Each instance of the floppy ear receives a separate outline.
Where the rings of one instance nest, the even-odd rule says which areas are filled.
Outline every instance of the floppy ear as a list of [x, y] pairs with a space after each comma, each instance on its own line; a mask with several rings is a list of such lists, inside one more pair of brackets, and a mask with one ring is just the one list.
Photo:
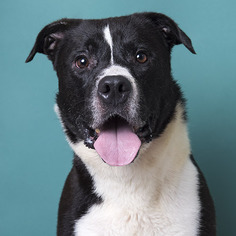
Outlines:
[[192, 43], [190, 39], [178, 26], [172, 19], [163, 14], [157, 13], [145, 13], [145, 15], [155, 23], [158, 27], [162, 33], [170, 49], [175, 45], [182, 44], [191, 52], [194, 54], [196, 54], [196, 53], [192, 45]]
[[57, 21], [56, 21], [46, 26], [42, 29], [38, 35], [35, 43], [30, 53], [25, 62], [30, 62], [34, 57], [36, 53], [42, 53], [48, 56], [49, 59], [52, 60], [54, 59], [55, 51], [58, 44], [58, 42], [64, 38], [65, 31], [68, 30], [73, 23], [75, 21], [68, 19], [62, 19]]

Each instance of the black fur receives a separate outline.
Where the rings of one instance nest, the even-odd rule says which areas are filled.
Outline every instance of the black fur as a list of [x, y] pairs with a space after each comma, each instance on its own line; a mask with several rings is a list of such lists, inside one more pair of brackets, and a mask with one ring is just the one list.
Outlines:
[[79, 157], [75, 156], [74, 161], [73, 167], [68, 176], [64, 187], [60, 201], [60, 205], [58, 213], [58, 220], [57, 235], [64, 236], [68, 236], [73, 235], [73, 229], [75, 221], [84, 215], [93, 204], [98, 204], [102, 202], [102, 199], [95, 194], [94, 191], [93, 181], [85, 166]]
[[[26, 61], [27, 62], [31, 61], [37, 52], [46, 54], [52, 62], [59, 78], [59, 92], [57, 96], [57, 103], [61, 112], [61, 117], [65, 126], [66, 132], [73, 143], [79, 140], [87, 140], [94, 135], [93, 129], [91, 129], [93, 118], [90, 107], [90, 99], [92, 91], [95, 85], [96, 77], [100, 72], [102, 68], [107, 67], [110, 61], [110, 48], [104, 40], [102, 30], [106, 24], [110, 24], [111, 33], [117, 35], [114, 39], [114, 52], [116, 64], [127, 67], [136, 79], [140, 89], [140, 119], [145, 127], [148, 122], [151, 135], [154, 139], [159, 136], [172, 117], [177, 102], [182, 101], [182, 95], [179, 87], [172, 78], [170, 64], [170, 53], [173, 45], [183, 43], [191, 52], [195, 53], [190, 40], [178, 27], [171, 19], [161, 14], [153, 13], [147, 13], [143, 14], [136, 14], [129, 16], [117, 18], [112, 18], [104, 20], [77, 20], [63, 19], [46, 26], [38, 35], [35, 45]], [[88, 70], [78, 70], [73, 64], [76, 59], [82, 53], [89, 57], [91, 61]], [[140, 49], [148, 54], [149, 59], [148, 62], [141, 66], [133, 59], [136, 52]], [[142, 129], [141, 122], [135, 122], [130, 120], [124, 114], [120, 114], [132, 124], [132, 126], [137, 126]], [[108, 119], [110, 115], [110, 110], [108, 114], [104, 114], [104, 120]], [[145, 96], [148, 92], [149, 96]]]
[[[174, 45], [183, 44], [190, 52], [195, 53], [191, 41], [185, 33], [179, 28], [175, 22], [165, 15], [156, 13], [139, 13], [128, 16], [98, 20], [62, 19], [48, 25], [39, 33], [34, 46], [25, 62], [32, 61], [36, 53], [43, 53], [51, 60], [58, 76], [59, 82], [59, 91], [57, 95], [57, 103], [65, 130], [70, 142], [75, 143], [82, 140], [91, 149], [97, 136], [94, 128], [101, 128], [110, 117], [118, 116], [126, 120], [132, 127], [136, 127], [136, 133], [143, 143], [149, 142], [154, 138], [159, 137], [174, 116], [177, 103], [185, 104], [181, 89], [171, 75], [171, 50]], [[114, 61], [121, 66], [128, 68], [135, 79], [139, 90], [139, 104], [138, 117], [128, 117], [126, 104], [118, 104], [115, 108], [110, 105], [106, 104], [102, 116], [103, 122], [95, 125], [95, 115], [91, 108], [91, 101], [96, 81], [98, 76], [104, 68], [108, 67], [111, 57], [109, 45], [104, 41], [103, 30], [108, 23], [113, 36], [114, 52]], [[94, 185], [92, 177], [79, 157], [75, 156], [72, 170], [67, 178], [61, 198], [58, 216], [57, 235], [72, 235], [75, 221], [84, 215], [92, 205], [102, 203], [102, 198], [94, 193]], [[199, 169], [200, 184], [199, 189], [200, 198], [204, 203], [201, 210], [201, 231], [199, 236], [215, 236], [215, 228], [214, 207], [206, 183]], [[90, 61], [86, 68], [78, 68], [75, 63], [82, 54]], [[135, 56], [139, 50], [149, 57], [146, 63], [141, 64], [136, 61]]]
[[198, 169], [199, 187], [199, 196], [201, 203], [200, 223], [200, 232], [199, 236], [215, 236], [216, 234], [216, 227], [215, 210], [214, 206], [206, 181], [202, 172], [194, 159], [192, 155], [190, 157], [193, 163], [197, 168]]

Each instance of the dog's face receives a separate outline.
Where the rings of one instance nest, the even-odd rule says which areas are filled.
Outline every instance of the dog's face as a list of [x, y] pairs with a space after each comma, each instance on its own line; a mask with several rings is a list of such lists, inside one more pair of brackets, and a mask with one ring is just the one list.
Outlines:
[[[46, 26], [39, 34], [27, 61], [31, 61], [37, 52], [46, 54], [52, 62], [59, 78], [59, 91], [57, 95], [57, 103], [62, 122], [70, 142], [75, 143], [83, 140], [88, 147], [96, 149], [105, 162], [111, 165], [126, 165], [133, 161], [142, 143], [148, 142], [159, 136], [174, 114], [176, 103], [181, 100], [181, 93], [179, 87], [171, 77], [170, 56], [172, 45], [183, 43], [191, 52], [195, 53], [190, 40], [182, 30], [169, 18], [161, 14], [153, 13], [141, 13], [123, 17], [98, 20], [85, 20], [63, 19]], [[131, 153], [129, 158], [123, 158], [125, 150]]]

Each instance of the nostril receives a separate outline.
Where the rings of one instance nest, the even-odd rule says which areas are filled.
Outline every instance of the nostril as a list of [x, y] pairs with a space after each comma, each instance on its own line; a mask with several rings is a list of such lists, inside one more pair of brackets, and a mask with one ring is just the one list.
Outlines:
[[125, 81], [121, 82], [118, 86], [118, 91], [120, 94], [128, 92], [131, 90], [131, 85], [129, 81]]
[[98, 92], [101, 94], [106, 95], [110, 93], [111, 92], [111, 88], [109, 84], [110, 83], [100, 83], [98, 87]]
[[111, 90], [109, 85], [107, 84], [105, 84], [101, 92], [105, 94], [108, 94], [110, 91]]
[[122, 93], [125, 92], [123, 84], [120, 84], [118, 88], [118, 92]]

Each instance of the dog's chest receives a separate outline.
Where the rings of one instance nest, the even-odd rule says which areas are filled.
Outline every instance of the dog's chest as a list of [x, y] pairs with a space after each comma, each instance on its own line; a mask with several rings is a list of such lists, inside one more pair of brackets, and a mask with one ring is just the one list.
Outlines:
[[113, 236], [147, 236], [145, 235], [154, 236], [175, 236], [179, 235], [184, 236], [192, 236], [196, 235], [196, 225], [192, 224], [191, 219], [188, 219], [188, 223], [181, 215], [186, 213], [180, 213], [174, 217], [172, 216], [168, 216], [163, 212], [153, 211], [144, 211], [141, 209], [138, 211], [131, 211], [112, 207], [105, 204], [101, 206], [96, 206], [91, 209], [89, 213], [76, 223], [75, 228], [76, 236], [82, 235], [97, 236], [102, 236], [106, 235]]
[[163, 215], [158, 213], [141, 211], [143, 210], [141, 208], [140, 211], [131, 211], [112, 207], [105, 204], [100, 206], [93, 207], [88, 215], [87, 215], [77, 222], [76, 227], [76, 236], [83, 235], [98, 236], [102, 235], [117, 236], [122, 236], [129, 235], [133, 236], [138, 235], [142, 236], [147, 235], [178, 235], [175, 233], [181, 229], [174, 227], [170, 228], [170, 225], [174, 223], [169, 219], [163, 219]]
[[[74, 228], [76, 236], [82, 235], [97, 236], [101, 235], [114, 236], [144, 236], [148, 235], [159, 236], [193, 236], [197, 235], [198, 228], [199, 208], [199, 201], [197, 191], [197, 173], [195, 167], [189, 162], [186, 167], [186, 169], [183, 173], [182, 180], [177, 188], [163, 190], [160, 194], [156, 190], [156, 197], [149, 197], [155, 193], [150, 188], [145, 189], [144, 193], [138, 192], [137, 193], [135, 187], [132, 193], [124, 189], [110, 189], [113, 196], [105, 197], [102, 204], [91, 207], [87, 214], [76, 222]], [[146, 190], [149, 194], [144, 194]], [[136, 193], [138, 197], [133, 197]], [[109, 190], [109, 185], [107, 187]]]

